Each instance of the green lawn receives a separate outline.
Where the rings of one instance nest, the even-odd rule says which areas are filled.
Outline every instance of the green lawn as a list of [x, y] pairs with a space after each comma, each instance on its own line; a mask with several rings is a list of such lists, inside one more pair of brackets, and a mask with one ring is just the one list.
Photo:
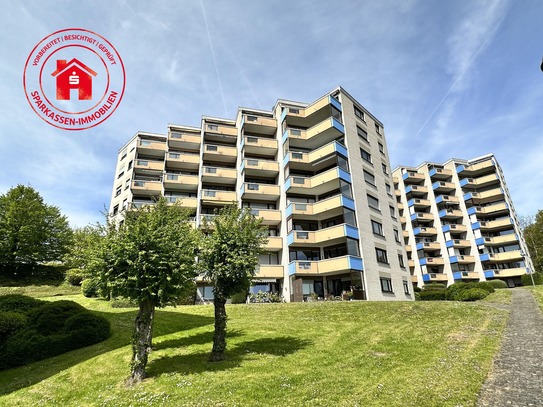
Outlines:
[[149, 378], [143, 384], [127, 389], [123, 383], [128, 374], [131, 352], [129, 344], [134, 314], [133, 309], [112, 309], [107, 302], [75, 295], [61, 298], [74, 300], [108, 318], [112, 322], [113, 334], [107, 341], [46, 360], [0, 373], [0, 405], [40, 406], [45, 405], [78, 406], [307, 406], [473, 406], [499, 344], [507, 316], [507, 311], [482, 305], [451, 302], [358, 302], [230, 305], [227, 309], [229, 317], [228, 361], [218, 363], [208, 362], [213, 330], [213, 306], [187, 306], [157, 311], [154, 349], [148, 367]]
[[535, 298], [538, 302], [543, 313], [543, 285], [537, 285], [539, 286], [531, 287], [530, 288]]

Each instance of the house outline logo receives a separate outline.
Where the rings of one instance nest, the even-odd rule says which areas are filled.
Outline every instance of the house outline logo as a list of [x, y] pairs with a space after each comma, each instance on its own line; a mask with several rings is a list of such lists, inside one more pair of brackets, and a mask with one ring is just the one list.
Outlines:
[[97, 72], [96, 72], [80, 61], [76, 58], [74, 58], [68, 62], [62, 59], [57, 60], [57, 70], [50, 74], [56, 79], [56, 100], [71, 100], [71, 89], [78, 89], [78, 100], [92, 100], [92, 83], [93, 77], [97, 76]]
[[23, 86], [26, 98], [31, 107], [38, 116], [50, 125], [63, 130], [83, 130], [92, 128], [104, 122], [116, 111], [124, 95], [126, 84], [126, 74], [123, 61], [114, 46], [104, 37], [92, 31], [79, 28], [68, 28], [50, 34], [37, 43], [28, 56], [24, 67], [23, 78]]

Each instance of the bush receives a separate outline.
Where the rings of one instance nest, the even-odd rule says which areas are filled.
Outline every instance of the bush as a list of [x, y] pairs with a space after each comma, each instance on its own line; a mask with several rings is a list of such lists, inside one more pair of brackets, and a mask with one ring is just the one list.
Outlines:
[[414, 297], [415, 301], [419, 301], [421, 300], [420, 297], [420, 291], [418, 292], [414, 292]]
[[84, 307], [72, 301], [64, 300], [48, 303], [33, 311], [29, 314], [31, 325], [36, 328], [39, 333], [45, 335], [51, 335], [60, 331], [63, 329], [65, 322], [68, 318], [86, 311]]
[[459, 282], [451, 285], [447, 288], [446, 293], [446, 299], [448, 300], [459, 301], [459, 297], [462, 291], [472, 288], [473, 288], [474, 284], [472, 283]]
[[8, 295], [0, 296], [0, 311], [12, 311], [25, 314], [32, 310], [37, 308], [46, 303], [46, 302], [26, 296], [19, 294], [10, 294]]
[[259, 291], [256, 295], [251, 293], [250, 298], [250, 302], [255, 303], [278, 303], [282, 301], [282, 300], [279, 294], [270, 293], [266, 292]]
[[82, 282], [85, 278], [85, 274], [84, 273], [81, 269], [76, 268], [72, 268], [72, 269], [67, 270], [65, 274], [65, 281], [69, 284], [73, 286], [80, 286]]
[[493, 279], [495, 280], [488, 280], [487, 283], [491, 285], [494, 289], [503, 289], [508, 288], [508, 286], [506, 282], [502, 280], [498, 279]]
[[423, 290], [444, 290], [447, 288], [445, 284], [439, 283], [428, 283], [423, 286]]
[[138, 303], [134, 300], [133, 300], [126, 298], [118, 298], [111, 300], [110, 304], [112, 308], [131, 308], [138, 307]]
[[235, 294], [231, 296], [231, 300], [232, 304], [239, 304], [246, 303], [247, 295], [246, 291], [242, 291], [240, 292]]
[[488, 296], [489, 292], [481, 288], [471, 288], [464, 290], [462, 290], [459, 296], [459, 301], [476, 301], [484, 298]]
[[413, 285], [413, 291], [416, 293], [421, 292], [422, 289], [419, 286]]
[[419, 297], [421, 301], [437, 301], [446, 300], [446, 291], [442, 289], [435, 289], [433, 290], [423, 290], [419, 293]]
[[100, 290], [100, 283], [98, 279], [94, 278], [89, 278], [91, 279], [84, 279], [81, 284], [81, 290], [83, 295], [88, 298], [97, 297], [98, 297]]
[[0, 312], [0, 344], [4, 342], [8, 337], [26, 326], [28, 322], [28, 317], [23, 314], [11, 311], [7, 311], [3, 312]]
[[529, 274], [525, 274], [521, 276], [522, 285], [527, 286], [531, 286], [532, 284], [532, 275], [535, 285], [543, 285], [543, 273], [540, 272], [536, 272], [531, 275]]
[[476, 282], [473, 287], [474, 288], [479, 288], [484, 290], [488, 292], [489, 293], [494, 293], [495, 291], [494, 287], [492, 285], [485, 281], [480, 281], [482, 282]]
[[85, 311], [85, 312], [78, 314], [66, 319], [64, 329], [68, 336], [66, 344], [68, 350], [74, 349], [90, 345], [106, 339], [110, 336], [110, 325], [109, 321], [101, 317]]

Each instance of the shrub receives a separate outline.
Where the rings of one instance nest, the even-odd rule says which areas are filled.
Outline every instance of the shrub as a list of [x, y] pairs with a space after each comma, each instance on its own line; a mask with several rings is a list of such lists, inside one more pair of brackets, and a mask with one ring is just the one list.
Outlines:
[[476, 301], [484, 298], [488, 296], [489, 292], [481, 288], [470, 288], [464, 290], [460, 292], [459, 299], [461, 301]]
[[494, 289], [503, 289], [508, 288], [508, 286], [506, 282], [502, 280], [498, 279], [493, 279], [495, 280], [488, 280], [487, 283], [491, 285]]
[[246, 302], [247, 294], [245, 291], [242, 291], [233, 295], [232, 294], [231, 300], [232, 304], [241, 304]]
[[72, 268], [72, 269], [67, 270], [65, 274], [65, 281], [69, 284], [73, 286], [80, 286], [82, 282], [85, 278], [85, 274], [84, 273], [81, 269], [76, 268]]
[[539, 272], [536, 272], [531, 275], [529, 274], [525, 274], [521, 276], [522, 285], [527, 286], [531, 286], [532, 284], [532, 275], [535, 285], [543, 285], [543, 273]]
[[435, 301], [446, 300], [446, 291], [442, 289], [435, 289], [433, 290], [423, 290], [419, 293], [419, 297], [421, 301]]
[[421, 300], [420, 295], [420, 291], [418, 292], [414, 292], [414, 297], [415, 301], [419, 301]]
[[495, 291], [494, 287], [492, 285], [485, 281], [480, 281], [482, 282], [476, 282], [473, 287], [474, 288], [479, 288], [484, 290], [488, 292], [489, 293], [494, 293]]
[[444, 290], [447, 288], [445, 284], [439, 283], [428, 283], [423, 286], [423, 290]]
[[126, 298], [117, 298], [111, 300], [110, 304], [112, 308], [131, 308], [138, 307], [138, 303], [134, 300], [133, 300]]
[[30, 321], [40, 334], [47, 335], [51, 335], [62, 330], [66, 320], [75, 315], [86, 312], [85, 308], [78, 304], [72, 301], [63, 300], [47, 303], [36, 310], [35, 310], [30, 313]]
[[100, 289], [100, 283], [98, 279], [94, 278], [89, 278], [91, 279], [84, 279], [81, 284], [81, 290], [83, 295], [88, 298], [96, 297], [99, 295]]
[[250, 298], [250, 302], [255, 303], [278, 303], [282, 301], [282, 300], [279, 294], [270, 293], [266, 292], [259, 291], [256, 295], [251, 293]]
[[473, 287], [475, 285], [472, 283], [459, 282], [451, 285], [447, 288], [446, 293], [446, 299], [449, 300], [458, 301], [460, 296], [461, 292], [465, 290]]
[[23, 314], [11, 311], [7, 311], [3, 312], [0, 312], [0, 344], [4, 342], [8, 337], [26, 326], [28, 322], [28, 317]]
[[419, 286], [413, 285], [413, 291], [416, 293], [421, 292], [422, 289]]
[[92, 314], [89, 312], [85, 312], [73, 316], [65, 320], [65, 329], [68, 338], [66, 344], [68, 350], [74, 349], [90, 345], [106, 339], [110, 336], [110, 325], [109, 321], [99, 316]]
[[8, 295], [0, 296], [0, 311], [12, 311], [26, 314], [32, 310], [37, 308], [46, 303], [46, 302], [30, 297], [19, 294], [10, 294]]

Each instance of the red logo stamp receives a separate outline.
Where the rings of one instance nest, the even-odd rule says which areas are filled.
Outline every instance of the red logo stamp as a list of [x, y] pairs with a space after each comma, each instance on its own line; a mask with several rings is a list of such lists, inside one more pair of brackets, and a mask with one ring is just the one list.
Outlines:
[[81, 130], [93, 127], [103, 122], [113, 114], [123, 97], [125, 88], [125, 70], [120, 56], [112, 44], [102, 36], [88, 30], [73, 28], [55, 32], [41, 40], [31, 52], [25, 64], [23, 83], [27, 100], [32, 108], [44, 121], [58, 128], [68, 130]]

